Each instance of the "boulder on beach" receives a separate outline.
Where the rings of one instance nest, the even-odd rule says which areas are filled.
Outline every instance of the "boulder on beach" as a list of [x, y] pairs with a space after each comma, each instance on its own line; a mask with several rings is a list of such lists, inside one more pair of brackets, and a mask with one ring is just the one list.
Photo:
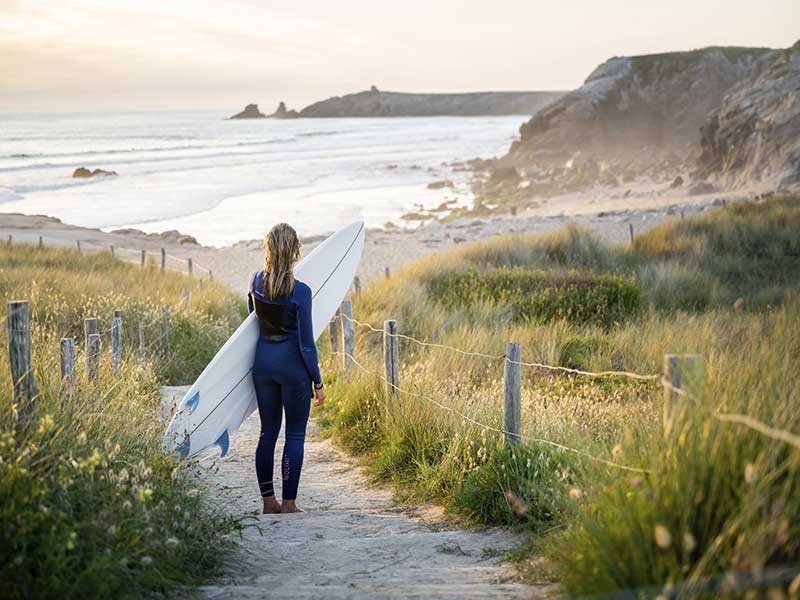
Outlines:
[[701, 180], [692, 183], [689, 189], [688, 194], [691, 196], [709, 194], [714, 193], [718, 190], [713, 184], [707, 181]]
[[257, 104], [248, 104], [244, 110], [230, 117], [230, 119], [250, 119], [265, 118], [267, 116], [260, 112]]
[[72, 178], [88, 178], [96, 176], [116, 176], [119, 174], [115, 171], [108, 171], [103, 169], [97, 168], [93, 170], [90, 170], [84, 167], [78, 167], [73, 173]]
[[427, 187], [429, 189], [436, 190], [434, 189], [452, 188], [454, 187], [454, 183], [450, 180], [443, 180], [434, 182], [428, 184]]

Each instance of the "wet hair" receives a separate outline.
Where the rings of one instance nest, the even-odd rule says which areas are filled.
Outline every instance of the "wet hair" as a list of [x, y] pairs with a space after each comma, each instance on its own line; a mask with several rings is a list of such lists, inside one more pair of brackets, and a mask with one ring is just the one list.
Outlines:
[[266, 256], [264, 270], [264, 294], [270, 299], [288, 296], [294, 291], [295, 283], [293, 268], [300, 257], [300, 242], [295, 230], [288, 223], [279, 223], [272, 227], [264, 239], [264, 247], [266, 251]]

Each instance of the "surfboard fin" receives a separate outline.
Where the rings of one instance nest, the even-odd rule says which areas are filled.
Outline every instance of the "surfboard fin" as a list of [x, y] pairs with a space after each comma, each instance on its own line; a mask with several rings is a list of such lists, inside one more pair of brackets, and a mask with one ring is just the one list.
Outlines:
[[219, 446], [221, 451], [220, 458], [224, 457], [227, 453], [229, 448], [229, 436], [227, 428], [217, 440], [216, 440], [215, 444]]
[[198, 390], [190, 399], [186, 401], [185, 406], [190, 410], [188, 411], [193, 412], [197, 407], [199, 403], [200, 397], [200, 393]]

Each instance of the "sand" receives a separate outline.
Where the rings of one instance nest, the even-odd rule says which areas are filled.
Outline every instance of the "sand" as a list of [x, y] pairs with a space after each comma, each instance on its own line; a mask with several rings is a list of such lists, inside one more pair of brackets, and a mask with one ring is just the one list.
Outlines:
[[[617, 193], [571, 194], [547, 200], [538, 207], [512, 217], [485, 219], [460, 219], [444, 225], [434, 221], [416, 228], [369, 229], [358, 274], [362, 282], [384, 275], [387, 266], [392, 273], [404, 265], [428, 254], [470, 241], [513, 232], [541, 232], [557, 229], [569, 222], [583, 224], [610, 242], [626, 242], [629, 238], [631, 224], [636, 235], [665, 220], [677, 217], [683, 210], [687, 217], [725, 200], [733, 202], [746, 196], [729, 194], [698, 197], [656, 195], [641, 189], [641, 194], [624, 197]], [[41, 235], [44, 244], [74, 247], [79, 239], [83, 251], [107, 250], [113, 244], [116, 256], [138, 263], [143, 249], [148, 251], [148, 259], [160, 263], [160, 248], [167, 250], [167, 268], [186, 271], [186, 258], [193, 258], [194, 274], [205, 277], [210, 269], [215, 279], [244, 294], [251, 274], [263, 266], [264, 254], [261, 240], [242, 241], [228, 247], [214, 248], [188, 243], [180, 244], [175, 236], [146, 235], [142, 233], [111, 233], [65, 224], [51, 217], [0, 213], [0, 240], [6, 240], [10, 234], [17, 241], [35, 244]], [[310, 251], [324, 236], [304, 240], [303, 253]]]
[[[294, 599], [387, 598], [540, 598], [554, 591], [553, 584], [530, 585], [514, 582], [514, 573], [502, 560], [503, 551], [513, 548], [521, 539], [503, 528], [463, 529], [452, 526], [435, 507], [420, 507], [394, 504], [391, 491], [370, 485], [356, 461], [336, 449], [329, 440], [321, 439], [313, 419], [307, 437], [298, 503], [306, 512], [301, 514], [260, 515], [246, 530], [237, 551], [227, 557], [226, 575], [199, 590], [205, 598], [290, 598]], [[234, 436], [228, 455], [220, 460], [214, 451], [201, 461], [216, 502], [237, 516], [261, 510], [254, 470], [254, 453], [259, 431], [258, 415], [254, 413]], [[181, 398], [189, 387], [165, 388], [165, 399]], [[280, 464], [282, 436], [276, 448], [276, 465]], [[276, 477], [279, 497], [280, 477]]]

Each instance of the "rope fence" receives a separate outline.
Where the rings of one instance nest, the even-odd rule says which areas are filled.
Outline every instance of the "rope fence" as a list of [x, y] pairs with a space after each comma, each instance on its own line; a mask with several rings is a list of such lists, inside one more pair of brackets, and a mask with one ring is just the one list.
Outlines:
[[[167, 253], [165, 248], [147, 248], [137, 249], [102, 243], [86, 239], [76, 239], [75, 243], [78, 253], [91, 252], [95, 253], [109, 251], [112, 257], [128, 262], [137, 262], [144, 268], [153, 261], [157, 267], [159, 263], [162, 270], [168, 269], [187, 273], [192, 276], [195, 271], [205, 274], [208, 280], [213, 281], [213, 273], [211, 269], [197, 263], [190, 257], [181, 257]], [[43, 248], [47, 241], [44, 236], [39, 235], [36, 244], [38, 248]], [[10, 233], [6, 242], [9, 246], [16, 242]], [[55, 243], [56, 247], [64, 247], [64, 243]]]
[[[504, 435], [508, 446], [522, 441], [548, 445], [618, 469], [640, 473], [652, 473], [649, 470], [620, 464], [547, 439], [526, 435], [521, 432], [520, 414], [521, 382], [518, 372], [513, 374], [514, 367], [527, 367], [592, 378], [626, 378], [636, 381], [657, 382], [663, 390], [664, 400], [663, 428], [665, 439], [671, 436], [679, 416], [678, 402], [691, 396], [690, 390], [702, 382], [703, 358], [698, 355], [665, 355], [663, 374], [643, 374], [626, 371], [589, 371], [542, 363], [522, 361], [511, 355], [521, 351], [520, 344], [508, 343], [504, 355], [473, 351], [444, 344], [424, 341], [396, 331], [396, 320], [386, 320], [383, 330], [352, 317], [352, 302], [345, 299], [330, 326], [332, 354], [341, 356], [345, 372], [353, 365], [371, 377], [375, 377], [385, 385], [387, 396], [404, 395], [422, 399], [480, 428]], [[504, 427], [496, 427], [475, 418], [428, 395], [402, 388], [399, 382], [399, 339], [408, 341], [422, 347], [444, 349], [461, 355], [496, 361], [503, 360], [505, 365], [504, 384]], [[367, 369], [355, 356], [355, 326], [361, 327], [370, 334], [383, 333], [385, 374]], [[719, 421], [739, 424], [775, 440], [800, 448], [800, 436], [787, 431], [771, 427], [749, 416], [716, 412], [713, 416]]]

